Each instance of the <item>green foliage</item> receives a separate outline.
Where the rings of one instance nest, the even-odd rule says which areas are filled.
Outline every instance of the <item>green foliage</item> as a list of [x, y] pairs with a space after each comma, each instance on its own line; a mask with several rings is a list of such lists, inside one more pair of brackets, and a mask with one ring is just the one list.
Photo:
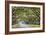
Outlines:
[[[12, 18], [14, 22], [15, 17], [17, 21], [26, 21], [26, 20], [30, 22], [30, 21], [34, 21], [32, 22], [36, 21], [40, 21], [40, 8], [36, 7], [14, 7], [16, 6], [12, 7], [12, 15], [13, 13]], [[13, 16], [14, 14], [14, 18]], [[17, 17], [16, 18], [16, 16], [17, 16]]]

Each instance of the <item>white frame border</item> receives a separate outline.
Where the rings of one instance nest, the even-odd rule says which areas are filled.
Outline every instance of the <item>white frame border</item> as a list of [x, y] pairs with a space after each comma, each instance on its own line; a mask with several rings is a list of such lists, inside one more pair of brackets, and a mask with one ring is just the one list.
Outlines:
[[[11, 32], [18, 31], [22, 31], [33, 30], [42, 30], [43, 28], [43, 22], [42, 24], [43, 20], [43, 6], [41, 5], [30, 5], [18, 4], [9, 4], [9, 16], [10, 14], [9, 19], [9, 31]], [[40, 7], [40, 28], [14, 28], [13, 30], [12, 25], [12, 6], [16, 6], [20, 7], [18, 6], [29, 7]]]

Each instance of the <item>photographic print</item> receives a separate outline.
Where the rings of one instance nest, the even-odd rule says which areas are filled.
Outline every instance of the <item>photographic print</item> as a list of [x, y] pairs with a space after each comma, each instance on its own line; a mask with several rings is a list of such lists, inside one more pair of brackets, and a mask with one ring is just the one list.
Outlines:
[[[6, 9], [7, 9], [7, 14], [6, 15], [9, 17], [7, 19], [6, 21], [8, 21], [6, 22], [7, 23], [7, 30], [6, 30], [7, 31], [6, 33], [10, 32], [9, 33], [24, 33], [24, 32], [27, 33], [27, 32], [29, 33], [29, 32], [44, 32], [44, 3], [35, 3], [35, 2], [18, 2], [16, 1], [17, 2], [9, 1], [8, 1], [6, 6], [8, 7]], [[8, 30], [8, 29], [10, 29]], [[9, 15], [8, 15], [9, 14]], [[7, 22], [8, 22], [8, 23]]]
[[18, 7], [16, 6], [12, 6], [12, 27], [15, 28], [27, 28], [36, 27], [40, 27], [40, 7], [20, 7], [22, 6]]

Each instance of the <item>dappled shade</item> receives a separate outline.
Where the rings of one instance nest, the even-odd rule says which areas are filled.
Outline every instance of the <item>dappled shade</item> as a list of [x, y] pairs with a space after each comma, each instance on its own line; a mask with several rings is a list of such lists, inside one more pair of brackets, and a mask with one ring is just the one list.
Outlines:
[[[40, 8], [38, 7], [20, 7], [12, 6], [12, 25], [17, 24], [20, 22], [25, 22], [22, 24], [31, 24], [36, 25], [34, 24], [39, 25], [40, 25]], [[19, 27], [19, 26], [18, 25], [18, 27]]]

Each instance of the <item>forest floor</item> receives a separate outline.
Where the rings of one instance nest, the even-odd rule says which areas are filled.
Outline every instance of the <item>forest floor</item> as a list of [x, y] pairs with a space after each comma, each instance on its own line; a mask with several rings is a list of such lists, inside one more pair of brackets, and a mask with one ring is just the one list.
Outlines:
[[34, 24], [26, 24], [18, 25], [20, 24], [15, 24], [11, 27], [16, 28], [31, 28], [40, 27], [40, 25]]

